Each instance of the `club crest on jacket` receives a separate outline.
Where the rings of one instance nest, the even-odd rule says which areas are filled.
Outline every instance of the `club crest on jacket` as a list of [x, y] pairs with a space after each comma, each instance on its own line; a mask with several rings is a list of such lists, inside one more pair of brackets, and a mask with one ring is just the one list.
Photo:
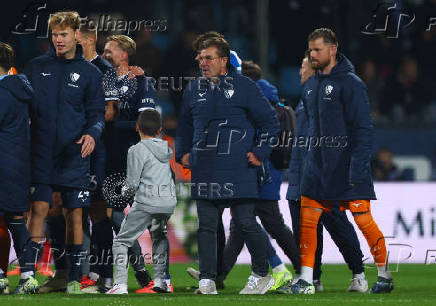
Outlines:
[[227, 89], [229, 90], [224, 90], [224, 94], [227, 99], [229, 99], [233, 96], [234, 92], [234, 90], [232, 89]]
[[80, 74], [76, 73], [75, 74], [74, 72], [70, 74], [70, 79], [71, 77], [72, 82], [76, 82], [80, 77]]

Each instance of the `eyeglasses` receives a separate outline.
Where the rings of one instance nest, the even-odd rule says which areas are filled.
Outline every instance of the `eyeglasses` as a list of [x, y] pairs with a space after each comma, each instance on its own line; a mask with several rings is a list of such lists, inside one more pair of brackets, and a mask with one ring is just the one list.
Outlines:
[[207, 63], [209, 63], [213, 60], [220, 58], [222, 57], [216, 57], [208, 56], [202, 57], [198, 56], [194, 59], [200, 63], [204, 61]]

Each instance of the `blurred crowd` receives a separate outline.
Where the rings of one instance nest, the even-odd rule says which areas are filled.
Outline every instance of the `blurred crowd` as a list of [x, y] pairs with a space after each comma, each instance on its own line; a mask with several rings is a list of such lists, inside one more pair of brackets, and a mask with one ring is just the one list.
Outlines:
[[[257, 24], [267, 29], [269, 34], [268, 44], [267, 75], [262, 76], [278, 87], [280, 97], [290, 106], [298, 104], [301, 88], [298, 72], [300, 63], [307, 46], [307, 34], [316, 28], [324, 26], [334, 29], [341, 44], [339, 48], [353, 63], [358, 74], [366, 83], [371, 106], [372, 117], [376, 127], [418, 127], [430, 128], [436, 126], [436, 75], [433, 70], [436, 65], [436, 25], [427, 31], [428, 18], [436, 15], [436, 0], [352, 0], [297, 0], [269, 1], [268, 16], [265, 25], [256, 13], [256, 1], [248, 0], [194, 0], [178, 1], [164, 0], [143, 2], [138, 0], [129, 1], [129, 5], [113, 0], [90, 0], [85, 3], [76, 0], [71, 0], [68, 7], [80, 7], [80, 15], [97, 18], [102, 14], [109, 14], [114, 18], [129, 20], [165, 20], [166, 27], [164, 31], [135, 30], [129, 34], [137, 43], [137, 54], [133, 64], [143, 67], [147, 75], [155, 77], [191, 77], [199, 74], [192, 43], [197, 34], [210, 30], [216, 30], [224, 34], [230, 45], [242, 59], [260, 62]], [[362, 33], [363, 27], [372, 21], [378, 3], [395, 2], [398, 8], [416, 17], [409, 27], [400, 27], [399, 38], [387, 38], [384, 34], [370, 35]], [[17, 68], [22, 67], [32, 58], [44, 52], [49, 46], [48, 40], [25, 35], [14, 35], [10, 33], [1, 33], [2, 39], [11, 42], [17, 51]], [[157, 92], [159, 105], [164, 117], [164, 127], [167, 134], [174, 137], [177, 124], [177, 117], [182, 90], [169, 90]], [[7, 15], [5, 21], [16, 24], [20, 11], [24, 10], [25, 4], [16, 4], [18, 9]], [[102, 31], [98, 33], [97, 51], [102, 52], [106, 37], [114, 33]], [[61, 1], [47, 0], [47, 7], [52, 11], [65, 8]], [[378, 171], [380, 179], [396, 177], [402, 179], [402, 175], [382, 174], [386, 171]], [[182, 84], [174, 84], [181, 88]]]
[[[294, 107], [298, 101], [301, 88], [298, 75], [299, 64], [307, 45], [307, 34], [317, 27], [324, 26], [335, 30], [341, 42], [340, 50], [352, 60], [359, 75], [367, 84], [373, 118], [376, 125], [426, 126], [436, 124], [436, 78], [434, 73], [436, 48], [436, 25], [426, 32], [428, 18], [436, 15], [436, 0], [412, 0], [404, 1], [394, 0], [398, 6], [416, 17], [412, 25], [402, 29], [398, 38], [388, 38], [384, 35], [366, 35], [361, 32], [364, 26], [371, 22], [379, 1], [356, 0], [351, 2], [346, 0], [289, 0], [285, 1], [269, 1], [268, 25], [269, 29], [268, 54], [268, 75], [263, 76], [278, 86], [281, 97]], [[257, 18], [255, 1], [244, 0], [206, 1], [191, 0], [174, 2], [168, 0], [150, 1], [145, 4], [141, 1], [129, 1], [129, 7], [117, 1], [110, 1], [103, 6], [111, 10], [103, 9], [101, 0], [89, 0], [80, 13], [96, 17], [102, 14], [111, 14], [112, 18], [135, 20], [166, 20], [166, 31], [133, 31], [130, 35], [137, 43], [136, 64], [144, 68], [148, 74], [155, 77], [166, 76], [196, 76], [198, 73], [191, 44], [198, 33], [213, 29], [225, 34], [231, 46], [243, 60], [252, 60], [259, 62], [256, 28]], [[31, 49], [28, 36], [15, 36], [17, 43], [28, 46], [18, 54], [21, 64], [47, 49], [48, 42], [39, 38]], [[166, 116], [174, 116], [177, 112], [181, 96], [179, 91], [160, 92], [161, 106]], [[108, 32], [99, 32], [98, 46], [101, 50]], [[48, 1], [47, 7], [57, 8], [60, 4], [54, 1]]]

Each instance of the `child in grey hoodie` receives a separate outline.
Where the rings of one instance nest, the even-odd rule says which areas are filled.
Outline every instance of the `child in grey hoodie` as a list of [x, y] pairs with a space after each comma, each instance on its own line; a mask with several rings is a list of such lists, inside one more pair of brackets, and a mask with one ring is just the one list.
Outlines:
[[128, 264], [128, 248], [132, 246], [134, 241], [148, 228], [151, 234], [154, 271], [154, 285], [153, 290], [157, 292], [167, 292], [167, 286], [165, 280], [168, 243], [166, 228], [168, 220], [173, 212], [176, 204], [175, 185], [170, 162], [172, 151], [167, 142], [155, 137], [161, 132], [161, 116], [155, 109], [147, 109], [138, 116], [137, 129], [142, 141], [129, 148], [127, 159], [127, 176], [126, 181], [121, 191], [122, 195], [127, 197], [134, 195], [134, 202], [123, 222], [119, 232], [113, 242], [114, 270], [114, 285], [106, 294], [127, 294]]

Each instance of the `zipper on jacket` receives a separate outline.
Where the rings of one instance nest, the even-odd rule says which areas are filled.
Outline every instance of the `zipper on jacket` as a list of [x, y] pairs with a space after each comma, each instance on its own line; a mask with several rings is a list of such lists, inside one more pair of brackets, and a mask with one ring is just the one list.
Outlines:
[[[55, 159], [57, 155], [57, 147], [59, 135], [58, 129], [59, 123], [59, 108], [61, 103], [61, 99], [63, 96], [64, 89], [63, 86], [63, 82], [65, 78], [64, 74], [65, 72], [65, 63], [56, 58], [56, 60], [60, 66], [59, 72], [58, 83], [58, 87], [59, 89], [56, 104], [56, 111], [55, 116], [56, 116], [55, 137], [55, 142], [53, 147], [54, 155], [53, 153], [53, 158]], [[52, 170], [54, 172], [55, 167], [53, 167]], [[54, 176], [52, 172], [52, 174], [52, 179]]]

